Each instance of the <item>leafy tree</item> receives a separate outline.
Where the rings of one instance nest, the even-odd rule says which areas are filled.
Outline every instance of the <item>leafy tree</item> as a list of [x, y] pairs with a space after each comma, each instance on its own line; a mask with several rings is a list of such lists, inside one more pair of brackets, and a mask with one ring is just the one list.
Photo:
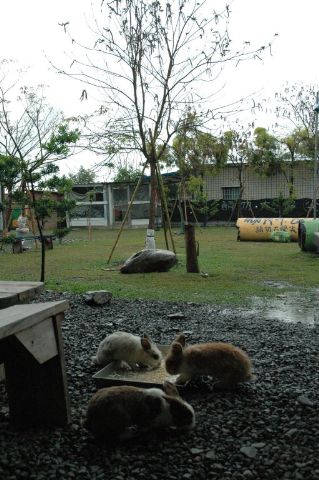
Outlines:
[[270, 176], [277, 173], [282, 173], [286, 180], [289, 192], [289, 196], [294, 203], [294, 193], [295, 169], [297, 161], [296, 156], [298, 155], [306, 158], [310, 155], [313, 148], [313, 141], [309, 136], [309, 131], [305, 128], [296, 128], [289, 134], [281, 138], [275, 136], [271, 134], [264, 128], [259, 127], [254, 130], [254, 147], [251, 158], [251, 161], [256, 171], [263, 175]]
[[204, 177], [205, 173], [212, 172], [212, 173], [225, 164], [227, 157], [227, 152], [228, 148], [222, 138], [216, 137], [210, 133], [206, 132], [199, 128], [200, 120], [195, 112], [188, 111], [182, 120], [181, 125], [173, 140], [168, 160], [170, 164], [176, 165], [179, 170], [182, 177], [186, 179], [192, 176]]
[[228, 149], [227, 163], [232, 165], [235, 169], [237, 174], [237, 179], [239, 187], [239, 194], [234, 206], [233, 213], [236, 209], [237, 218], [241, 216], [241, 208], [244, 190], [245, 188], [245, 172], [250, 166], [252, 151], [252, 147], [251, 132], [250, 128], [238, 127], [238, 130], [230, 130], [225, 132], [223, 136], [224, 138], [224, 142]]
[[[94, 29], [96, 36], [94, 44], [84, 46], [71, 34], [73, 48], [80, 47], [69, 70], [58, 70], [99, 89], [104, 95], [103, 105], [96, 113], [96, 121], [102, 125], [97, 134], [91, 136], [90, 146], [101, 150], [112, 156], [125, 152], [140, 152], [150, 169], [151, 183], [151, 197], [148, 229], [154, 229], [157, 192], [156, 167], [161, 160], [174, 134], [179, 131], [185, 107], [197, 106], [202, 123], [221, 116], [227, 109], [217, 105], [215, 110], [208, 105], [212, 99], [214, 87], [207, 88], [208, 82], [217, 81], [224, 66], [232, 62], [236, 64], [246, 59], [260, 58], [270, 45], [263, 45], [256, 49], [249, 48], [249, 42], [245, 42], [242, 47], [231, 49], [232, 45], [228, 30], [230, 11], [228, 4], [221, 12], [215, 11], [207, 0], [177, 0], [171, 3], [163, 0], [152, 1], [144, 0], [114, 0], [100, 3], [99, 18], [95, 18]], [[83, 90], [83, 98], [87, 96], [87, 90]], [[102, 124], [106, 115], [108, 119]]]
[[15, 188], [21, 180], [21, 167], [19, 159], [4, 155], [0, 155], [0, 184], [6, 187], [7, 197], [5, 202], [3, 208], [5, 212], [4, 219], [4, 226], [3, 226], [5, 233], [9, 227], [12, 210], [12, 204], [15, 198]]
[[[76, 143], [80, 135], [78, 130], [71, 130], [61, 114], [56, 112], [46, 103], [42, 88], [35, 89], [22, 87], [19, 95], [15, 100], [15, 109], [11, 109], [10, 105], [12, 101], [12, 87], [6, 88], [0, 83], [0, 154], [15, 160], [19, 167], [20, 183], [17, 188], [22, 194], [29, 193], [31, 197], [31, 204], [36, 214], [36, 219], [41, 241], [41, 281], [44, 281], [45, 273], [45, 249], [43, 233], [40, 218], [37, 213], [36, 207], [35, 184], [45, 175], [54, 173], [58, 167], [54, 164], [59, 160], [66, 158], [70, 151], [70, 146]], [[19, 112], [14, 115], [14, 111]]]
[[195, 212], [200, 214], [204, 217], [203, 226], [206, 227], [207, 225], [208, 218], [215, 215], [217, 213], [219, 206], [217, 201], [208, 202], [208, 196], [204, 193], [203, 184], [203, 180], [199, 177], [195, 177], [191, 176], [187, 182], [187, 190], [192, 196], [192, 205]]
[[181, 127], [175, 136], [166, 156], [166, 163], [171, 166], [173, 165], [178, 168], [181, 180], [181, 184], [179, 190], [179, 209], [182, 223], [186, 222], [181, 205], [181, 198], [185, 202], [188, 195], [193, 196], [193, 207], [205, 216], [204, 224], [206, 224], [208, 215], [215, 211], [215, 205], [211, 213], [207, 201], [207, 197], [204, 191], [204, 176], [208, 174], [212, 175], [226, 163], [228, 148], [223, 138], [219, 138], [199, 128], [200, 121], [196, 113], [189, 110], [186, 113], [181, 123]]
[[124, 182], [124, 181], [137, 183], [141, 175], [141, 173], [139, 169], [135, 169], [134, 167], [130, 166], [126, 167], [121, 167], [118, 169], [116, 174], [114, 178], [114, 182]]
[[279, 125], [283, 126], [287, 130], [287, 124], [292, 126], [292, 130], [288, 130], [289, 133], [283, 137], [282, 142], [289, 152], [285, 157], [290, 159], [290, 167], [286, 178], [289, 185], [290, 196], [293, 197], [294, 193], [294, 170], [296, 163], [296, 156], [297, 154], [303, 158], [315, 161], [315, 146], [316, 118], [314, 107], [316, 103], [317, 89], [314, 85], [296, 83], [291, 85], [287, 83], [285, 87], [281, 91], [276, 94], [277, 103], [276, 110]]
[[273, 135], [268, 132], [268, 130], [262, 127], [257, 127], [254, 131], [254, 146], [251, 155], [251, 162], [257, 172], [263, 175], [270, 176], [283, 171], [283, 167], [282, 162], [283, 158], [280, 149], [281, 146], [279, 140]]
[[285, 177], [287, 181], [289, 189], [289, 197], [293, 198], [294, 196], [295, 168], [297, 161], [296, 157], [298, 154], [305, 158], [310, 156], [312, 151], [313, 146], [313, 142], [309, 137], [309, 133], [307, 129], [303, 128], [297, 128], [289, 135], [281, 139], [282, 145], [287, 148], [287, 153], [283, 153], [283, 158], [289, 161], [288, 165], [284, 165], [284, 171]]
[[73, 184], [90, 184], [95, 182], [96, 180], [96, 173], [90, 169], [85, 169], [82, 165], [76, 173], [70, 174], [69, 173], [69, 178], [72, 180]]
[[[70, 230], [66, 225], [67, 215], [71, 214], [76, 205], [75, 200], [68, 198], [68, 194], [71, 192], [73, 184], [72, 180], [64, 175], [60, 177], [56, 174], [40, 182], [38, 186], [45, 191], [41, 198], [36, 200], [35, 208], [38, 216], [41, 219], [43, 228], [46, 220], [50, 217], [53, 212], [55, 212], [57, 216], [57, 226], [54, 230], [54, 233], [57, 237], [60, 243]], [[56, 199], [52, 192], [56, 192], [60, 195], [60, 199]]]

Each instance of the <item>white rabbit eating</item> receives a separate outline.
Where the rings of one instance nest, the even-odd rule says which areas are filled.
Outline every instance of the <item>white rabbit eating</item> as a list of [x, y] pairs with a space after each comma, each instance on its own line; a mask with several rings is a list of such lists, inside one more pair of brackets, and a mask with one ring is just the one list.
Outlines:
[[156, 369], [161, 365], [162, 359], [162, 354], [156, 345], [152, 341], [148, 335], [144, 334], [140, 337], [126, 332], [114, 332], [102, 340], [98, 348], [96, 355], [91, 358], [94, 364], [104, 366], [112, 362], [117, 362], [119, 367], [122, 366], [122, 362], [125, 362], [133, 371], [140, 367], [147, 367], [150, 369]]

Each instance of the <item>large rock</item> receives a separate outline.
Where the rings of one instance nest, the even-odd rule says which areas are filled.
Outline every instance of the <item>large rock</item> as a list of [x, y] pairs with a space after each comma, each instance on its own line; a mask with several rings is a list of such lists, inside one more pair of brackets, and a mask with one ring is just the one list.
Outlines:
[[87, 304], [94, 305], [102, 305], [109, 304], [111, 301], [112, 297], [112, 293], [105, 290], [100, 290], [96, 291], [87, 291], [84, 295], [84, 299]]
[[138, 273], [161, 272], [166, 272], [177, 263], [177, 259], [175, 254], [169, 250], [153, 249], [144, 249], [129, 257], [121, 268], [121, 273]]

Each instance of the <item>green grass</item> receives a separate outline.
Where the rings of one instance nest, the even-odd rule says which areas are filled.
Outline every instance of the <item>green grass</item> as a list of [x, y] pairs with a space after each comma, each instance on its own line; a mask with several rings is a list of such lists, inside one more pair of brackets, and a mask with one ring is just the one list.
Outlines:
[[[93, 240], [89, 242], [87, 231], [83, 229], [73, 230], [61, 245], [54, 243], [54, 249], [46, 252], [46, 288], [61, 291], [67, 291], [78, 293], [96, 289], [105, 289], [112, 292], [115, 298], [138, 298], [240, 305], [245, 305], [251, 296], [272, 297], [275, 289], [266, 282], [287, 282], [287, 289], [318, 287], [319, 255], [302, 252], [297, 243], [251, 242], [237, 242], [237, 229], [230, 227], [210, 227], [196, 231], [196, 239], [199, 243], [199, 263], [201, 271], [208, 274], [208, 278], [186, 272], [186, 262], [184, 236], [178, 234], [178, 229], [173, 229], [178, 259], [178, 265], [166, 273], [132, 274], [121, 274], [118, 270], [119, 265], [132, 254], [143, 248], [146, 229], [132, 229], [123, 231], [109, 266], [107, 261], [119, 231], [97, 229], [93, 231]], [[40, 250], [34, 249], [19, 256], [0, 251], [0, 264], [1, 280], [29, 280], [38, 281], [40, 276]], [[156, 248], [165, 248], [163, 230], [156, 232]]]

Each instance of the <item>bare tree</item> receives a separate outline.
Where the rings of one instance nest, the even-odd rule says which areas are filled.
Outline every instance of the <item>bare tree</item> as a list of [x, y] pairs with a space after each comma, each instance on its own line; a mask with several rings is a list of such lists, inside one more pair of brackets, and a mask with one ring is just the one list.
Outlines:
[[[96, 117], [103, 125], [91, 138], [91, 148], [99, 148], [111, 155], [121, 152], [140, 152], [150, 169], [151, 181], [151, 197], [148, 228], [153, 230], [155, 222], [156, 182], [156, 166], [163, 156], [172, 137], [178, 130], [186, 108], [194, 106], [202, 122], [222, 117], [235, 106], [212, 106], [212, 99], [220, 86], [219, 77], [225, 66], [232, 62], [236, 65], [244, 60], [258, 58], [271, 47], [270, 43], [255, 49], [250, 48], [250, 42], [244, 42], [241, 48], [232, 51], [228, 30], [228, 24], [231, 12], [228, 4], [219, 12], [214, 9], [211, 1], [201, 0], [150, 1], [146, 0], [102, 0], [98, 20], [96, 15], [91, 32], [94, 37], [91, 45], [83, 45], [71, 36], [74, 47], [80, 47], [71, 59], [71, 68], [58, 70], [103, 91], [104, 101]], [[107, 123], [102, 123], [107, 114]], [[85, 90], [86, 98], [89, 91]]]
[[281, 125], [283, 119], [286, 126], [290, 121], [289, 132], [290, 133], [292, 125], [293, 130], [303, 130], [307, 132], [309, 137], [314, 137], [315, 129], [315, 115], [314, 108], [316, 101], [316, 89], [314, 85], [297, 84], [286, 84], [281, 91], [276, 93], [277, 106], [276, 111], [279, 126]]

